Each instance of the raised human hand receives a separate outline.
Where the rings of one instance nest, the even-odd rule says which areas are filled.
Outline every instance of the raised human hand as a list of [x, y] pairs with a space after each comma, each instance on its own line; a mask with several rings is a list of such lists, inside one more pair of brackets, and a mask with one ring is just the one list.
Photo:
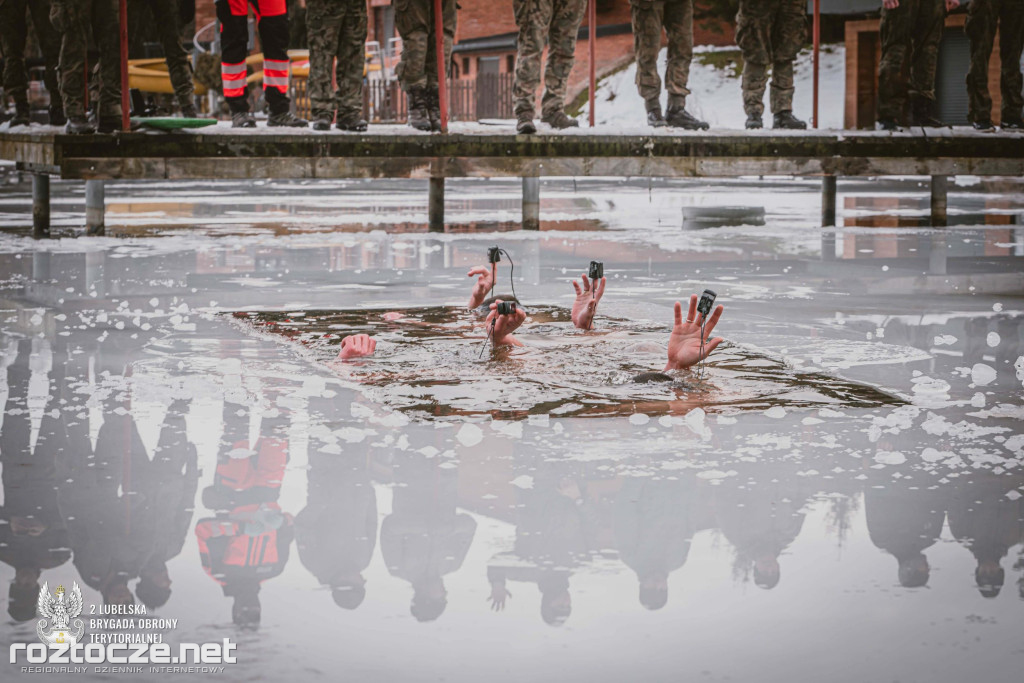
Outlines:
[[496, 282], [496, 273], [497, 263], [492, 263], [488, 266], [475, 266], [467, 273], [467, 277], [477, 276], [477, 280], [474, 284], [468, 306], [469, 309], [474, 309], [481, 305], [486, 298]]
[[701, 322], [697, 312], [698, 295], [694, 294], [690, 298], [687, 318], [683, 319], [681, 302], [676, 302], [674, 309], [674, 326], [668, 343], [668, 360], [665, 370], [685, 369], [703, 360], [724, 340], [719, 337], [711, 338], [711, 334], [718, 322], [725, 307], [718, 305], [710, 315], [704, 329], [705, 338], [702, 354], [701, 345]]
[[503, 610], [505, 605], [506, 600], [512, 597], [512, 595], [507, 589], [503, 583], [494, 583], [492, 586], [491, 593], [488, 599], [491, 603], [492, 610], [497, 612]]
[[593, 318], [596, 312], [597, 306], [603, 296], [607, 278], [601, 277], [599, 282], [591, 282], [586, 274], [582, 274], [582, 286], [575, 280], [571, 281], [576, 292], [576, 297], [573, 304], [571, 315], [572, 320], [576, 328], [588, 330], [592, 328]]
[[499, 299], [490, 305], [490, 311], [485, 321], [485, 326], [490, 327], [493, 321], [494, 326], [491, 330], [491, 339], [494, 346], [508, 344], [519, 346], [522, 344], [512, 336], [512, 332], [522, 325], [526, 317], [526, 312], [522, 307], [517, 305], [515, 313], [498, 315], [497, 310], [497, 305], [503, 302]]
[[338, 356], [338, 360], [347, 360], [355, 358], [370, 356], [374, 353], [376, 345], [376, 341], [367, 334], [359, 334], [343, 337], [341, 345], [341, 349]]

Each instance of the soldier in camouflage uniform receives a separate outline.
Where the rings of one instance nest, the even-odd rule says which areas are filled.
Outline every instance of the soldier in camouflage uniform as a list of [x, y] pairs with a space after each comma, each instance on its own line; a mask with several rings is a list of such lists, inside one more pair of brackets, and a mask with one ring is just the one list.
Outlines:
[[763, 100], [770, 67], [771, 75], [770, 105], [773, 116], [773, 127], [785, 129], [806, 129], [806, 123], [796, 118], [792, 113], [794, 88], [794, 60], [803, 44], [806, 30], [806, 0], [740, 0], [737, 18], [736, 39], [744, 59], [742, 87], [744, 109], [747, 116], [746, 129], [762, 129]]
[[989, 93], [988, 80], [989, 59], [993, 48], [995, 34], [998, 26], [1000, 49], [1000, 87], [1002, 99], [1001, 126], [1004, 130], [1019, 130], [1023, 128], [1022, 111], [1024, 104], [1022, 97], [1021, 57], [1024, 46], [1024, 0], [971, 0], [968, 6], [968, 14], [965, 30], [970, 42], [970, 67], [966, 79], [969, 101], [969, 119], [977, 130], [989, 130], [993, 128], [991, 117], [992, 100]]
[[517, 44], [517, 56], [513, 89], [514, 109], [517, 119], [517, 132], [530, 135], [537, 130], [533, 123], [537, 88], [540, 84], [542, 54], [546, 43], [549, 49], [546, 68], [544, 73], [545, 91], [542, 100], [542, 113], [541, 120], [558, 129], [578, 126], [578, 122], [564, 113], [564, 101], [570, 73], [573, 67], [577, 35], [586, 7], [586, 0], [514, 0], [514, 13], [519, 32]]
[[150, 29], [152, 33], [160, 42], [165, 58], [171, 83], [183, 117], [194, 119], [197, 115], [194, 100], [193, 72], [189, 56], [183, 46], [182, 35], [182, 23], [179, 11], [179, 0], [132, 0], [128, 5], [129, 32], [130, 40], [144, 34]]
[[[409, 99], [408, 114], [409, 125], [420, 130], [441, 130], [435, 29], [433, 0], [395, 0], [395, 24], [403, 42], [401, 59], [396, 71], [399, 80]], [[456, 29], [457, 13], [456, 0], [442, 0], [442, 9], [445, 77], [450, 69], [452, 45]]]
[[[687, 87], [693, 48], [693, 0], [630, 0], [635, 53], [637, 64], [636, 84], [640, 95], [645, 100], [649, 125], [656, 127], [668, 125], [690, 129], [707, 129], [709, 124], [696, 118], [685, 110], [685, 101], [690, 92]], [[660, 50], [663, 30], [668, 36], [668, 60], [665, 77], [665, 88], [668, 93], [668, 106], [663, 117], [660, 102], [662, 83], [657, 70], [657, 61]]]
[[51, 125], [63, 125], [64, 121], [62, 100], [59, 89], [58, 66], [61, 37], [49, 21], [50, 0], [0, 0], [0, 46], [4, 55], [3, 88], [15, 101], [15, 115], [11, 122], [11, 126], [30, 124], [30, 109], [28, 99], [28, 74], [24, 59], [28, 29], [26, 18], [26, 8], [32, 13], [32, 21], [45, 62], [44, 82], [50, 94], [49, 116]]
[[[959, 0], [883, 0], [880, 29], [881, 43], [881, 57], [879, 67], [878, 100], [878, 127], [884, 130], [896, 130], [902, 122], [905, 103], [908, 94], [911, 102], [912, 125], [941, 126], [935, 114], [935, 79], [939, 47], [947, 11], [959, 5]], [[909, 59], [909, 83], [903, 83], [903, 65]]]
[[[366, 0], [308, 0], [306, 19], [308, 41], [310, 46], [310, 63], [308, 84], [314, 130], [328, 131], [337, 111], [337, 129], [351, 131], [365, 131], [368, 125], [361, 115], [363, 102], [362, 92], [365, 58], [365, 43], [367, 35], [367, 13]], [[336, 56], [337, 60], [335, 67], [338, 90], [335, 94], [332, 84], [332, 66]]]
[[50, 18], [55, 28], [63, 34], [60, 55], [60, 87], [67, 119], [66, 132], [73, 134], [95, 133], [96, 127], [87, 119], [84, 104], [85, 82], [84, 73], [89, 36], [93, 36], [99, 51], [99, 101], [97, 107], [99, 132], [113, 132], [121, 127], [121, 85], [118, 19], [118, 0], [52, 0]]

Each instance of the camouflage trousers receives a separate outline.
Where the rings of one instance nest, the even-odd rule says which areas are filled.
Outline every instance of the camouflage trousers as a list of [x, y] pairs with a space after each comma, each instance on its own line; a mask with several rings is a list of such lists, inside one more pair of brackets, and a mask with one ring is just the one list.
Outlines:
[[969, 102], [969, 121], [985, 122], [991, 120], [992, 100], [989, 93], [988, 80], [989, 61], [994, 44], [994, 38], [998, 26], [1000, 59], [1001, 121], [1020, 120], [1024, 106], [1022, 91], [1021, 57], [1024, 46], [1024, 0], [970, 0], [965, 30], [970, 42], [970, 66], [966, 79]]
[[794, 60], [803, 44], [806, 33], [806, 3], [802, 0], [740, 0], [737, 16], [736, 40], [743, 54], [742, 94], [745, 114], [761, 116], [764, 109], [763, 99], [768, 80], [768, 71], [771, 70], [770, 108], [774, 114], [791, 110], [794, 92]]
[[58, 68], [61, 37], [50, 22], [49, 14], [51, 9], [50, 0], [0, 0], [0, 48], [4, 57], [3, 87], [16, 103], [27, 102], [28, 74], [24, 58], [28, 33], [26, 10], [31, 12], [32, 22], [45, 62], [44, 81], [51, 97], [51, 106], [61, 107]]
[[547, 63], [544, 72], [545, 90], [542, 99], [542, 117], [564, 110], [569, 76], [574, 64], [577, 35], [586, 7], [586, 0], [514, 0], [513, 5], [516, 23], [519, 29], [513, 90], [514, 108], [516, 115], [535, 112], [536, 94], [541, 78], [541, 60], [545, 44], [548, 48]]
[[99, 95], [98, 112], [101, 117], [121, 116], [120, 54], [118, 28], [118, 0], [53, 0], [50, 17], [55, 28], [63, 34], [60, 55], [60, 88], [63, 100], [65, 113], [68, 117], [85, 115], [85, 71], [89, 35], [93, 36], [99, 52]]
[[[438, 86], [436, 44], [433, 0], [395, 0], [395, 23], [403, 43], [400, 63], [396, 69], [396, 74], [404, 90], [408, 92], [410, 88], [426, 87], [434, 91]], [[452, 44], [456, 29], [457, 15], [456, 0], [442, 0], [442, 12], [444, 39], [444, 60], [446, 75], [450, 70]]]
[[668, 39], [667, 65], [665, 75], [665, 88], [668, 93], [668, 109], [684, 108], [686, 96], [691, 93], [687, 87], [693, 48], [693, 0], [630, 0], [632, 25], [637, 66], [636, 83], [640, 95], [645, 100], [648, 111], [659, 109], [662, 84], [657, 68], [657, 61], [661, 46], [662, 32], [667, 33]]
[[[946, 14], [944, 0], [902, 0], [894, 10], [882, 9], [880, 30], [881, 38], [881, 58], [879, 66], [878, 103], [878, 118], [902, 121], [907, 96], [935, 101], [935, 79], [939, 46]], [[903, 84], [903, 66], [909, 58], [909, 83]]]
[[177, 0], [130, 0], [128, 6], [129, 40], [142, 33], [142, 27], [148, 24], [159, 41], [165, 57], [172, 86], [179, 106], [192, 105], [194, 96], [193, 75], [190, 59], [182, 44], [182, 29]]
[[[340, 117], [362, 112], [362, 92], [365, 58], [365, 43], [367, 35], [367, 10], [365, 0], [308, 0], [306, 16], [307, 35], [310, 48], [310, 61], [308, 87], [313, 117], [324, 114], [331, 115], [336, 111]], [[332, 83], [332, 71], [338, 87], [336, 95]]]

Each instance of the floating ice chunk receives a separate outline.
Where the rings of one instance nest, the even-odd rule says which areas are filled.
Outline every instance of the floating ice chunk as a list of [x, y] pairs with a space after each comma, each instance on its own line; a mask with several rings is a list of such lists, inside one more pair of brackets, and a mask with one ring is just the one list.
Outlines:
[[993, 348], [997, 347], [1000, 343], [1001, 339], [1000, 335], [996, 331], [992, 331], [988, 333], [986, 338], [986, 342], [989, 347]]
[[874, 459], [875, 461], [885, 465], [898, 465], [903, 463], [906, 461], [906, 457], [902, 453], [893, 451], [880, 451], [875, 454]]
[[159, 299], [155, 297], [149, 300], [149, 304], [154, 308], [158, 306], [159, 304]]
[[984, 394], [980, 392], [976, 392], [972, 397], [971, 402], [972, 407], [982, 408], [986, 405], [986, 400]]
[[629, 417], [629, 421], [631, 425], [637, 426], [641, 426], [647, 424], [651, 418], [647, 415], [642, 413], [634, 413]]
[[532, 476], [528, 475], [520, 475], [512, 480], [510, 484], [522, 489], [532, 489], [534, 484], [534, 480]]
[[811, 426], [825, 422], [818, 418], [809, 416], [802, 419], [801, 423], [806, 426]]
[[1011, 490], [1004, 495], [1012, 501], [1020, 499], [1022, 495], [1019, 491], [1015, 490]]
[[417, 452], [428, 458], [432, 458], [436, 456], [440, 451], [436, 447], [432, 446], [426, 446], [417, 450]]
[[483, 432], [476, 424], [468, 423], [462, 426], [456, 434], [456, 438], [463, 446], [470, 447], [477, 445], [483, 440]]
[[973, 384], [980, 386], [984, 386], [995, 380], [997, 375], [996, 370], [990, 366], [982, 363], [976, 363], [971, 370], [971, 376]]
[[1006, 440], [1003, 444], [1004, 447], [1019, 456], [1024, 455], [1024, 434], [1017, 434], [1006, 439]]
[[364, 404], [354, 402], [350, 404], [350, 413], [353, 418], [364, 420], [370, 418], [373, 414], [373, 409]]
[[957, 342], [957, 337], [947, 334], [945, 335], [940, 335], [935, 337], [933, 341], [935, 346], [952, 345]]
[[251, 449], [239, 447], [231, 450], [227, 454], [230, 459], [245, 459], [250, 457], [256, 452]]
[[717, 423], [721, 425], [727, 425], [736, 424], [738, 418], [722, 415], [717, 416]]
[[931, 447], [927, 447], [922, 451], [921, 456], [922, 460], [930, 463], [943, 461], [956, 456], [954, 453], [947, 451], [939, 451], [936, 449]]
[[367, 431], [351, 427], [344, 427], [334, 431], [334, 434], [348, 443], [358, 443], [364, 441], [367, 435]]
[[518, 421], [514, 422], [510, 421], [493, 421], [491, 424], [491, 429], [511, 438], [521, 438], [523, 433], [523, 423]]
[[385, 415], [375, 418], [372, 422], [391, 428], [396, 428], [404, 426], [409, 423], [409, 418], [401, 412], [394, 411]]
[[719, 480], [738, 475], [734, 469], [727, 472], [719, 470], [706, 470], [698, 473], [695, 477], [706, 480]]
[[764, 414], [768, 417], [776, 419], [782, 419], [786, 414], [786, 410], [781, 406], [774, 406], [764, 411]]
[[542, 415], [528, 415], [527, 422], [532, 425], [544, 426], [548, 426], [550, 422], [550, 416], [546, 414]]

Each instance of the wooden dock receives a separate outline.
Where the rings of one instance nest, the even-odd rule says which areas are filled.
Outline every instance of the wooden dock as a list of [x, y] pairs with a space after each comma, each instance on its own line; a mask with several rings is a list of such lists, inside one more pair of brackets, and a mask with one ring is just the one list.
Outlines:
[[69, 136], [51, 128], [21, 132], [0, 132], [0, 159], [12, 161], [38, 179], [36, 219], [48, 225], [48, 176], [93, 181], [87, 208], [94, 209], [89, 228], [95, 228], [97, 207], [102, 222], [102, 185], [95, 181], [135, 179], [354, 178], [429, 178], [431, 229], [443, 229], [444, 179], [467, 177], [523, 177], [524, 229], [539, 227], [539, 177], [729, 177], [771, 175], [823, 177], [822, 225], [834, 225], [836, 177], [912, 175], [933, 177], [933, 222], [944, 225], [946, 180], [957, 175], [1024, 176], [1024, 134], [981, 134], [968, 129], [919, 129], [895, 133], [864, 131], [723, 131], [719, 132], [641, 131], [618, 133], [611, 129], [578, 129], [566, 134], [519, 136], [510, 127], [453, 123], [453, 132], [443, 135], [420, 134], [401, 126], [373, 126], [368, 134], [315, 133], [311, 131], [233, 130], [222, 125], [191, 132]]

